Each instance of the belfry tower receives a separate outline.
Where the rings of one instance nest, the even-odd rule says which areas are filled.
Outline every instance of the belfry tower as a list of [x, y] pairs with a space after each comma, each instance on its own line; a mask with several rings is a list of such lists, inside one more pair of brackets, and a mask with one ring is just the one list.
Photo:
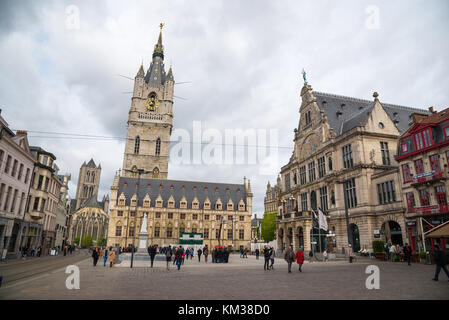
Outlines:
[[152, 61], [146, 73], [142, 63], [135, 78], [132, 100], [128, 117], [128, 126], [123, 163], [123, 171], [122, 175], [128, 177], [137, 177], [136, 171], [139, 169], [152, 172], [140, 175], [143, 178], [150, 178], [167, 179], [168, 172], [169, 150], [173, 119], [173, 105], [174, 79], [171, 66], [166, 74], [164, 63], [164, 49], [162, 43], [162, 29], [163, 25], [161, 22], [159, 37], [152, 56]]

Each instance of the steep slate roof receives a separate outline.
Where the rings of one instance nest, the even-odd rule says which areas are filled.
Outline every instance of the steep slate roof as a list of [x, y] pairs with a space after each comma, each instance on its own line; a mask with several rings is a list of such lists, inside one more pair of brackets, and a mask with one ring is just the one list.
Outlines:
[[97, 195], [93, 195], [81, 205], [80, 208], [87, 207], [94, 207], [103, 208], [102, 202], [99, 202], [97, 199]]
[[[227, 202], [231, 197], [235, 209], [242, 198], [246, 206], [246, 195], [245, 186], [241, 184], [213, 183], [207, 182], [183, 181], [177, 180], [145, 179], [140, 179], [140, 183], [138, 189], [138, 206], [142, 206], [143, 200], [147, 193], [151, 200], [151, 207], [155, 207], [156, 198], [160, 194], [163, 199], [163, 207], [167, 207], [168, 200], [172, 194], [175, 201], [175, 208], [179, 208], [182, 197], [185, 196], [187, 203], [187, 208], [191, 209], [193, 200], [196, 196], [199, 202], [199, 208], [203, 210], [203, 203], [208, 196], [213, 210], [216, 200], [220, 197], [222, 205], [222, 210], [226, 211]], [[135, 194], [136, 188], [137, 178], [124, 177], [120, 177], [118, 185], [118, 198], [123, 192], [126, 198], [126, 205], [129, 205], [131, 197]], [[207, 187], [207, 192], [203, 189]], [[229, 192], [225, 191], [229, 187]], [[170, 188], [173, 184], [173, 190]], [[198, 188], [194, 190], [195, 185]], [[215, 191], [218, 186], [218, 192]], [[240, 192], [236, 191], [240, 188]], [[159, 188], [162, 184], [162, 189]], [[127, 185], [125, 188], [125, 181]], [[183, 191], [182, 186], [185, 187]]]
[[[313, 94], [316, 98], [319, 108], [324, 111], [327, 117], [329, 124], [334, 130], [337, 135], [341, 134], [348, 131], [357, 126], [365, 124], [368, 118], [369, 112], [373, 106], [373, 101], [359, 99], [357, 98], [342, 96], [314, 91]], [[427, 115], [431, 113], [427, 110], [407, 107], [385, 103], [380, 102], [401, 133], [405, 132], [412, 123], [411, 115], [414, 113], [426, 114]], [[341, 112], [341, 114], [338, 118], [337, 112]]]
[[87, 167], [96, 168], [95, 162], [94, 161], [92, 157], [91, 160], [87, 163], [86, 167], [87, 165]]

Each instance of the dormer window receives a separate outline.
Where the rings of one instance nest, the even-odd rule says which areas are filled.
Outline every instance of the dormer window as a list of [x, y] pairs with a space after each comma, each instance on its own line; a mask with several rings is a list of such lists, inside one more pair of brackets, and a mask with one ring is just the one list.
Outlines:
[[156, 207], [162, 207], [162, 202], [164, 201], [160, 200], [157, 200], [156, 203]]
[[239, 207], [239, 211], [244, 211], [245, 209], [245, 205], [244, 204], [240, 204]]
[[186, 208], [187, 207], [187, 203], [185, 201], [181, 201], [180, 203], [180, 207], [182, 208]]
[[198, 209], [199, 207], [199, 203], [197, 202], [193, 202], [193, 203], [192, 205], [193, 209]]
[[150, 201], [148, 200], [144, 200], [144, 205], [145, 207], [149, 207], [150, 205]]
[[168, 204], [169, 209], [170, 208], [174, 208], [174, 201], [169, 201]]
[[227, 210], [232, 211], [233, 209], [233, 204], [231, 203], [230, 202], [227, 206]]
[[222, 204], [221, 203], [217, 203], [216, 206], [216, 210], [222, 210]]
[[204, 203], [204, 209], [210, 209], [210, 204], [211, 203], [208, 202]]
[[416, 151], [426, 148], [432, 145], [433, 143], [431, 132], [431, 129], [429, 128], [418, 133], [414, 136], [414, 140], [416, 148]]
[[123, 206], [124, 204], [125, 206], [125, 200], [124, 199], [120, 199], [119, 201], [119, 205]]
[[401, 152], [403, 153], [407, 153], [408, 151], [408, 146], [406, 142], [402, 142], [404, 143], [401, 143]]

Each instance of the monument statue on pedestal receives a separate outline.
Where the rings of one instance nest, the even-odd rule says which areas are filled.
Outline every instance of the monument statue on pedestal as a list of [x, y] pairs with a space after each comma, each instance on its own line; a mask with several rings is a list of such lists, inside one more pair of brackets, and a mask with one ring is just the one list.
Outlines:
[[139, 234], [139, 241], [137, 253], [143, 253], [148, 254], [147, 250], [148, 246], [148, 240], [147, 221], [147, 213], [145, 213], [143, 219]]

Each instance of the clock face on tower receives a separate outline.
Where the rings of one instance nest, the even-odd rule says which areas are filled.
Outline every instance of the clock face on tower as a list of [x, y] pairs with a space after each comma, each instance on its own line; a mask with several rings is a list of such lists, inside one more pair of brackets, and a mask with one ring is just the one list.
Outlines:
[[150, 95], [146, 101], [145, 106], [149, 111], [155, 111], [158, 107], [158, 100], [155, 94], [150, 94]]

